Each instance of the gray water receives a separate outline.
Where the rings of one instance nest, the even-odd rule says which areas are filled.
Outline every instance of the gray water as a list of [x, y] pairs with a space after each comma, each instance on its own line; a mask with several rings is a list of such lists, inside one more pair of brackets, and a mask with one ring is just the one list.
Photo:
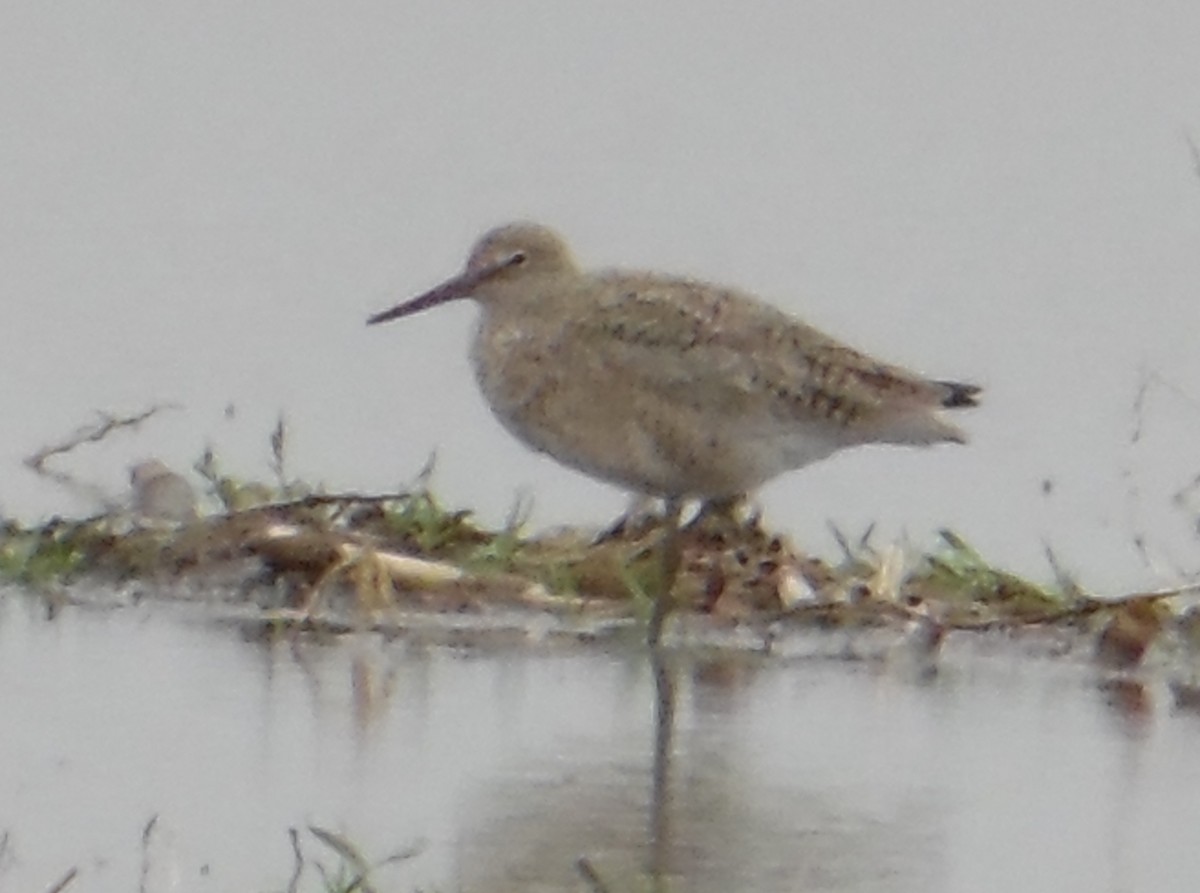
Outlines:
[[[9, 592], [0, 603], [0, 833], [0, 890], [43, 890], [76, 866], [76, 890], [138, 891], [145, 860], [147, 890], [283, 890], [294, 866], [287, 828], [301, 828], [305, 857], [332, 865], [338, 860], [303, 830], [311, 823], [343, 835], [373, 859], [417, 845], [420, 854], [374, 876], [379, 890], [571, 891], [584, 889], [574, 863], [584, 856], [615, 890], [631, 889], [653, 869], [676, 891], [1187, 891], [1200, 875], [1199, 716], [1173, 711], [1155, 681], [1122, 699], [1083, 661], [1037, 655], [1016, 641], [953, 639], [936, 674], [911, 674], [877, 661], [740, 654], [670, 654], [663, 672], [674, 694], [674, 723], [656, 727], [656, 675], [643, 648], [614, 643], [568, 644], [544, 637], [352, 636], [327, 643], [304, 637], [267, 638], [193, 608], [151, 603], [115, 610], [70, 607], [48, 620], [41, 601]], [[140, 836], [157, 816], [145, 856]], [[665, 792], [653, 808], [656, 772]], [[316, 890], [311, 860], [304, 883]]]

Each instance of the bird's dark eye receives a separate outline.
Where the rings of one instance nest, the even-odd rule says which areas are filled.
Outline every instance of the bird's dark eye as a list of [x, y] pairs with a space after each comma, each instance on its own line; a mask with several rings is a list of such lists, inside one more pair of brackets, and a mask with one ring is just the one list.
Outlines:
[[515, 252], [510, 259], [510, 264], [515, 265], [521, 265], [525, 263], [527, 259], [527, 256], [525, 252]]

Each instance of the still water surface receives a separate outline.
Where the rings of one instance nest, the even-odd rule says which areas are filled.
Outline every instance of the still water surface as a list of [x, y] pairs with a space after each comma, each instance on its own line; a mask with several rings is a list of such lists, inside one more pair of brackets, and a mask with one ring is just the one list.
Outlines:
[[[1200, 717], [1172, 712], [1153, 683], [1140, 698], [1115, 699], [1082, 661], [1035, 656], [1013, 642], [952, 641], [936, 675], [908, 674], [882, 663], [821, 657], [671, 655], [663, 674], [674, 684], [674, 722], [658, 769], [667, 791], [662, 811], [650, 809], [656, 768], [656, 673], [642, 648], [616, 643], [568, 644], [510, 636], [470, 642], [424, 637], [265, 640], [188, 607], [146, 603], [113, 611], [70, 607], [49, 621], [40, 604], [10, 591], [0, 598], [0, 832], [0, 890], [46, 890], [72, 866], [81, 872], [69, 889], [136, 891], [141, 883], [143, 826], [155, 815], [146, 890], [282, 890], [294, 867], [287, 829], [315, 824], [343, 834], [374, 859], [420, 843], [421, 854], [375, 875], [378, 890], [556, 891], [585, 889], [574, 863], [584, 855], [614, 890], [634, 889], [649, 865], [668, 875], [671, 890], [850, 891], [1185, 891], [1199, 878]], [[336, 859], [304, 832], [305, 855], [332, 865]]]

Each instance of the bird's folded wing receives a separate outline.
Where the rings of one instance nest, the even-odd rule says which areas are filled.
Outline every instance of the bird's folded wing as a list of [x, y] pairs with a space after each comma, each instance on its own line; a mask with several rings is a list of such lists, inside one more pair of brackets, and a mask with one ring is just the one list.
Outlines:
[[931, 409], [952, 404], [957, 386], [925, 379], [902, 368], [878, 362], [748, 295], [675, 279], [644, 279], [639, 287], [594, 304], [569, 324], [574, 342], [585, 345], [598, 374], [606, 374], [700, 409], [758, 411], [778, 419], [826, 416], [846, 423], [865, 422], [892, 411]]

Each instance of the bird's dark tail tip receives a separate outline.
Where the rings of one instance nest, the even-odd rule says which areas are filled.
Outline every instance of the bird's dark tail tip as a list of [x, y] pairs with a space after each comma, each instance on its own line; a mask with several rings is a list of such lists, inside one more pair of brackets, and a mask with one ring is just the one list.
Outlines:
[[940, 381], [936, 383], [944, 389], [944, 394], [941, 405], [946, 408], [957, 408], [974, 407], [979, 405], [979, 396], [982, 392], [982, 388], [976, 385], [945, 381]]

